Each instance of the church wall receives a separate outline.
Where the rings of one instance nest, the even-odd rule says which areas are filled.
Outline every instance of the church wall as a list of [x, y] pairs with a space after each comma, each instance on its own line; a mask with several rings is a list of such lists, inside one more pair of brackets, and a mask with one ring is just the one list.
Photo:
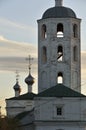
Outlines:
[[34, 105], [34, 101], [32, 100], [6, 100], [7, 107], [6, 105], [7, 116], [15, 116], [20, 113], [26, 111], [31, 111], [29, 110], [33, 109]]
[[[86, 98], [48, 98], [50, 99], [46, 98], [39, 98], [40, 99], [36, 99], [35, 102], [36, 107], [35, 108], [35, 120], [50, 121], [60, 121], [58, 120], [65, 121], [86, 121]], [[62, 108], [62, 115], [57, 115], [57, 108], [60, 107]], [[41, 101], [39, 100], [41, 99]], [[84, 103], [83, 101], [84, 99]]]

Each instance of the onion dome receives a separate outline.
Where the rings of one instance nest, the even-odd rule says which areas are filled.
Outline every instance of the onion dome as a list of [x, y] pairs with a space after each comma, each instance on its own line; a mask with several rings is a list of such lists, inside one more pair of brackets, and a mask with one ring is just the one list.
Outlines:
[[76, 14], [75, 13], [72, 9], [65, 7], [62, 6], [62, 0], [55, 0], [55, 7], [50, 8], [44, 12], [43, 17], [42, 15], [42, 19], [51, 18], [76, 18]]
[[17, 81], [13, 88], [14, 88], [15, 91], [17, 91], [21, 92], [21, 88], [19, 84], [18, 85], [18, 81]]
[[34, 81], [34, 79], [31, 75], [30, 72], [28, 76], [28, 77], [25, 78], [25, 82], [29, 87], [29, 85], [33, 85]]

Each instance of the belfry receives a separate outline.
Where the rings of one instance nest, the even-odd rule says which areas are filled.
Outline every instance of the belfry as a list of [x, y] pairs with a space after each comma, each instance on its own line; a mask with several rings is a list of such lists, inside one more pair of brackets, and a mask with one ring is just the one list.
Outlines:
[[59, 83], [61, 83], [70, 88], [76, 91], [81, 92], [81, 67], [80, 44], [80, 24], [81, 20], [76, 16], [75, 12], [71, 9], [63, 6], [63, 1], [61, 0], [55, 0], [55, 7], [49, 8], [49, 9], [45, 11], [41, 19], [39, 20], [38, 21], [38, 78], [38, 88], [39, 92], [40, 92], [55, 85]]

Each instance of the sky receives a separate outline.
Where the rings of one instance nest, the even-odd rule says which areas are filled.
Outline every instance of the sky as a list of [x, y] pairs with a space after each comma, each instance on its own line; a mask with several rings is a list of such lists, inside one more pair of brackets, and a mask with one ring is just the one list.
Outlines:
[[[38, 29], [37, 20], [42, 18], [42, 16], [46, 9], [55, 6], [55, 0], [0, 0], [0, 106], [2, 106], [2, 112], [4, 112], [5, 108], [5, 99], [9, 98], [14, 96], [14, 92], [13, 87], [15, 85], [16, 81], [16, 71], [18, 71], [20, 76], [19, 77], [19, 83], [21, 87], [22, 91], [21, 94], [26, 93], [27, 91], [27, 86], [24, 81], [24, 80], [28, 75], [28, 63], [26, 59], [30, 54], [33, 58], [32, 65], [32, 74], [35, 79], [35, 83], [33, 86], [33, 91], [37, 93], [37, 56], [38, 38], [37, 33]], [[78, 18], [82, 19], [81, 22], [81, 70], [82, 74], [81, 75], [81, 80], [82, 94], [86, 94], [86, 45], [86, 0], [63, 0], [63, 5], [72, 9], [73, 9], [76, 14]]]

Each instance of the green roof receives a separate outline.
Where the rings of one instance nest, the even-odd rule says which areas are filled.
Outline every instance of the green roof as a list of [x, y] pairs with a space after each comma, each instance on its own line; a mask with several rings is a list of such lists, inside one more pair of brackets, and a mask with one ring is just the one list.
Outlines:
[[18, 96], [20, 97], [15, 97], [7, 99], [8, 100], [33, 100], [33, 98], [37, 95], [33, 93], [27, 93], [25, 94]]
[[56, 86], [49, 88], [46, 90], [38, 94], [36, 97], [86, 97], [86, 96], [69, 88], [65, 86], [62, 84], [57, 84]]

